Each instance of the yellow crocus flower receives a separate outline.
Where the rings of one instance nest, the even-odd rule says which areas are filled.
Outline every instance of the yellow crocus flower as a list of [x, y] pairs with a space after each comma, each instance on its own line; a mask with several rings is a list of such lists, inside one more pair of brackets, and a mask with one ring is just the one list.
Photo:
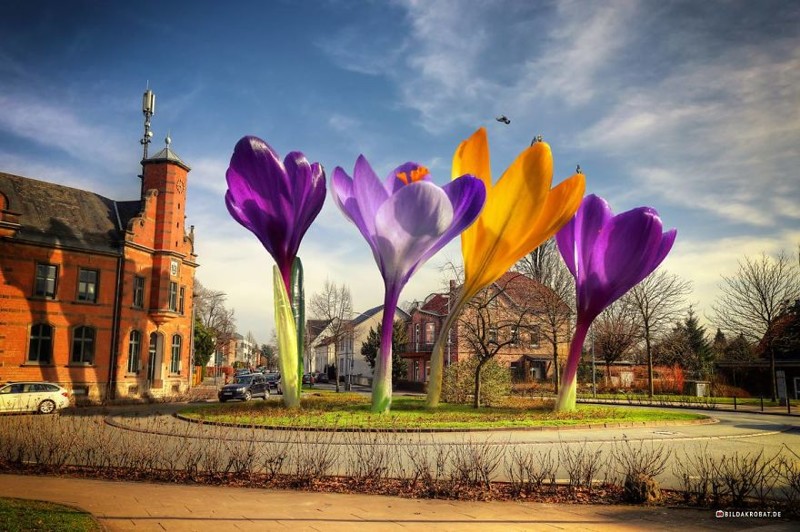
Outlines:
[[574, 216], [584, 195], [585, 183], [583, 174], [575, 174], [551, 190], [553, 167], [552, 154], [548, 143], [536, 142], [521, 152], [496, 183], [492, 184], [488, 141], [485, 128], [480, 128], [468, 139], [460, 144], [454, 155], [452, 169], [453, 178], [466, 174], [474, 175], [483, 181], [487, 192], [485, 205], [478, 219], [461, 234], [464, 271], [464, 283], [441, 330], [432, 354], [427, 403], [429, 407], [436, 407], [440, 401], [443, 366], [443, 354], [449, 330], [468, 301], [484, 288], [498, 279], [518, 261], [551, 237]]

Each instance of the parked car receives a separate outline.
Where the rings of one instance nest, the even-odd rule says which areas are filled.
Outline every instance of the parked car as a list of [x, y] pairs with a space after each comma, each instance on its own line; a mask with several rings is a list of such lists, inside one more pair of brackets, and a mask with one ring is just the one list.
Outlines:
[[280, 373], [269, 373], [265, 375], [265, 376], [269, 389], [275, 391], [275, 393], [282, 394], [281, 383], [281, 377]]
[[314, 374], [315, 382], [320, 383], [327, 383], [329, 382], [329, 378], [326, 372], [318, 372]]
[[314, 374], [310, 373], [305, 373], [302, 377], [302, 385], [308, 385], [313, 388], [315, 381], [315, 379]]
[[219, 390], [218, 395], [219, 401], [223, 403], [232, 399], [237, 399], [247, 401], [254, 397], [261, 397], [266, 400], [270, 394], [266, 378], [260, 374], [249, 374], [236, 376], [233, 383], [225, 385]]
[[47, 382], [13, 382], [0, 387], [0, 411], [7, 412], [37, 412], [43, 414], [53, 413], [62, 408], [70, 406], [69, 391], [56, 384]]

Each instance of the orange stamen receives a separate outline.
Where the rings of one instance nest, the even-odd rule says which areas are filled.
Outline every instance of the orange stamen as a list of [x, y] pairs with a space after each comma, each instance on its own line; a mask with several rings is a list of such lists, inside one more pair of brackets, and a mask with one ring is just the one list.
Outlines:
[[425, 166], [420, 166], [415, 169], [411, 171], [410, 179], [406, 172], [399, 172], [396, 174], [397, 178], [401, 180], [406, 185], [422, 180], [425, 176], [429, 174], [429, 170]]

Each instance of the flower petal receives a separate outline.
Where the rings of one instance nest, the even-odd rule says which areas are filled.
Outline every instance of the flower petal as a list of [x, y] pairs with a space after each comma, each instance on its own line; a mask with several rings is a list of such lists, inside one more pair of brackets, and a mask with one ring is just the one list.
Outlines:
[[[539, 142], [523, 151], [506, 171], [495, 186], [487, 192], [486, 204], [478, 220], [462, 234], [462, 251], [465, 268], [465, 290], [470, 296], [497, 279], [522, 257], [552, 235], [552, 231], [546, 232], [542, 230], [558, 226], [539, 219], [549, 196], [552, 177], [552, 156], [548, 144]], [[559, 195], [578, 185], [577, 181], [570, 185], [566, 185]], [[558, 211], [554, 205], [549, 207], [553, 211]]]
[[481, 212], [485, 202], [486, 192], [485, 187], [482, 181], [473, 176], [464, 175], [441, 188], [450, 200], [453, 210], [453, 220], [450, 226], [435, 245], [422, 257], [421, 264], [433, 256], [453, 239], [461, 233], [475, 221]]
[[487, 191], [492, 187], [492, 181], [490, 161], [490, 155], [487, 136], [485, 128], [481, 127], [469, 138], [461, 143], [456, 150], [453, 158], [451, 178], [454, 180], [465, 174], [469, 174], [474, 176], [483, 181]]
[[604, 226], [612, 219], [613, 213], [607, 201], [591, 193], [584, 198], [574, 218], [560, 230], [556, 236], [556, 241], [563, 259], [570, 271], [576, 279], [582, 279], [586, 277], [585, 262], [591, 257], [595, 240]]
[[375, 233], [374, 220], [379, 208], [388, 198], [389, 194], [377, 176], [364, 156], [360, 155], [355, 163], [353, 182], [353, 195], [359, 209], [366, 232], [365, 234], [374, 235]]
[[431, 182], [421, 181], [404, 187], [382, 204], [375, 216], [375, 246], [374, 251], [384, 278], [387, 282], [398, 281], [403, 285], [420, 265], [423, 257], [437, 242], [450, 226], [453, 220], [453, 208], [448, 197], [443, 190]]

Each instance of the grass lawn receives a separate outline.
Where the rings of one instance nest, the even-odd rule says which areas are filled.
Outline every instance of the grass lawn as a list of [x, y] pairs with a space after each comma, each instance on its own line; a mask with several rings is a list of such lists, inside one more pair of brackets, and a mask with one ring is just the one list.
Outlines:
[[509, 398], [505, 404], [477, 410], [468, 405], [442, 404], [439, 409], [428, 410], [422, 397], [394, 397], [391, 413], [383, 415], [370, 413], [370, 397], [353, 393], [316, 392], [302, 396], [301, 409], [294, 411], [285, 409], [282, 402], [274, 400], [195, 406], [182, 410], [179, 414], [196, 420], [251, 425], [285, 427], [326, 428], [435, 429], [481, 428], [486, 429], [534, 427], [677, 420], [681, 421], [700, 419], [706, 416], [676, 411], [660, 411], [600, 406], [579, 405], [575, 413], [553, 413], [551, 402], [525, 398]]
[[74, 508], [46, 502], [7, 498], [0, 498], [0, 529], [6, 532], [50, 531], [57, 532], [99, 532], [104, 530], [90, 514]]

